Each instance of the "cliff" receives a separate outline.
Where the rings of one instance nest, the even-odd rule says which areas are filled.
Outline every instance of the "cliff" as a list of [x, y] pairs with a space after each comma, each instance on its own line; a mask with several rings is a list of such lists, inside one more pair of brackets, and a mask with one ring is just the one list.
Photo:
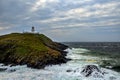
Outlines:
[[44, 35], [42, 34], [25, 33], [11, 33], [13, 34], [9, 34], [1, 36], [0, 37], [0, 63], [15, 65], [27, 65], [29, 67], [36, 68], [41, 69], [39, 68], [43, 68], [47, 65], [58, 64], [62, 63], [66, 63], [68, 59], [65, 58], [65, 56], [67, 52], [63, 51], [68, 47], [60, 43], [54, 42], [50, 39]]

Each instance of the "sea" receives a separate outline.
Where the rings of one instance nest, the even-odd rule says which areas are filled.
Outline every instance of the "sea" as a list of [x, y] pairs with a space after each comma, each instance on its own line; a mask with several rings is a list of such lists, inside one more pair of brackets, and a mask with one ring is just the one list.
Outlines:
[[[119, 69], [120, 63], [119, 65], [120, 53], [120, 43], [118, 42], [64, 42], [62, 43], [69, 46], [69, 48], [64, 51], [66, 51], [68, 52], [66, 57], [72, 59], [66, 63], [57, 65], [53, 65], [47, 66], [43, 69], [37, 69], [29, 68], [25, 65], [21, 65], [13, 66], [7, 65], [7, 66], [0, 63], [0, 68], [6, 68], [6, 70], [4, 71], [0, 71], [0, 80], [120, 80], [120, 73]], [[105, 74], [98, 73], [96, 74], [97, 73], [93, 71], [91, 75], [86, 77], [82, 72], [82, 70], [88, 65], [94, 65], [98, 67], [101, 71], [101, 72]], [[115, 70], [114, 68], [115, 66]]]

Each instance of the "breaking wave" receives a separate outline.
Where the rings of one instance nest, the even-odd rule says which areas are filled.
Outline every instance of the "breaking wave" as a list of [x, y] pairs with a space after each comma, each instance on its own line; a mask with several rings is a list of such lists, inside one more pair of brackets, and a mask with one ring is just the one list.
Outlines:
[[[25, 65], [21, 66], [20, 65], [16, 66], [12, 66], [12, 67], [8, 65], [9, 66], [6, 66], [2, 64], [0, 64], [0, 80], [119, 80], [120, 78], [120, 73], [113, 71], [108, 69], [102, 68], [99, 67], [99, 64], [97, 64], [97, 61], [101, 60], [100, 59], [99, 57], [95, 57], [89, 56], [81, 55], [81, 53], [85, 53], [89, 51], [90, 50], [79, 48], [74, 48], [70, 49], [66, 49], [68, 50], [65, 50], [69, 52], [67, 56], [67, 58], [69, 58], [73, 59], [65, 64], [57, 65], [48, 66], [43, 69], [35, 69], [29, 68]], [[81, 72], [85, 67], [87, 65], [93, 65], [97, 66], [101, 71], [101, 72], [105, 74], [98, 73], [100, 72], [97, 73], [93, 70], [92, 74], [90, 76], [86, 77], [87, 76], [83, 75], [87, 73], [81, 73]]]

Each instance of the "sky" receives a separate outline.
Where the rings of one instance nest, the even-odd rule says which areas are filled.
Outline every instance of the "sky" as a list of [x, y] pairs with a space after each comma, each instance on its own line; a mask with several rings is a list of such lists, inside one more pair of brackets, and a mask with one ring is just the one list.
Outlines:
[[64, 42], [75, 42], [73, 41], [82, 42], [95, 42], [93, 41], [100, 42], [105, 42], [103, 41], [112, 42], [120, 42], [120, 0], [0, 0], [0, 35], [8, 34], [10, 33], [17, 32], [21, 32], [26, 31], [24, 32], [29, 32], [31, 31], [31, 27], [34, 26], [36, 31], [37, 32], [42, 33], [49, 37], [55, 41]]

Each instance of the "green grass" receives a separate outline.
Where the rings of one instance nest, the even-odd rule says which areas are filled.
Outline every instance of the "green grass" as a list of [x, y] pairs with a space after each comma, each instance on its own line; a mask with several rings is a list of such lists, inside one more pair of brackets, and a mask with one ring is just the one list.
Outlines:
[[46, 51], [47, 49], [45, 45], [43, 43], [42, 38], [45, 39], [45, 37], [43, 37], [43, 34], [39, 34], [35, 35], [37, 34], [25, 33], [22, 34], [18, 33], [11, 33], [13, 34], [6, 35], [1, 38], [0, 39], [0, 43], [6, 44], [13, 43], [14, 45], [21, 46], [25, 48], [28, 48], [40, 51]]
[[[8, 58], [6, 59], [11, 60], [14, 62], [14, 61], [19, 62], [23, 60], [26, 62], [27, 62], [31, 63], [36, 64], [37, 61], [41, 61], [46, 62], [48, 60], [52, 59], [57, 58], [61, 55], [59, 51], [55, 50], [54, 50], [48, 46], [47, 45], [53, 46], [55, 47], [54, 45], [56, 44], [50, 39], [44, 35], [42, 34], [25, 33], [10, 33], [12, 34], [8, 34], [6, 35], [0, 36], [0, 61], [4, 60], [4, 58]], [[46, 45], [44, 44], [48, 44]]]

